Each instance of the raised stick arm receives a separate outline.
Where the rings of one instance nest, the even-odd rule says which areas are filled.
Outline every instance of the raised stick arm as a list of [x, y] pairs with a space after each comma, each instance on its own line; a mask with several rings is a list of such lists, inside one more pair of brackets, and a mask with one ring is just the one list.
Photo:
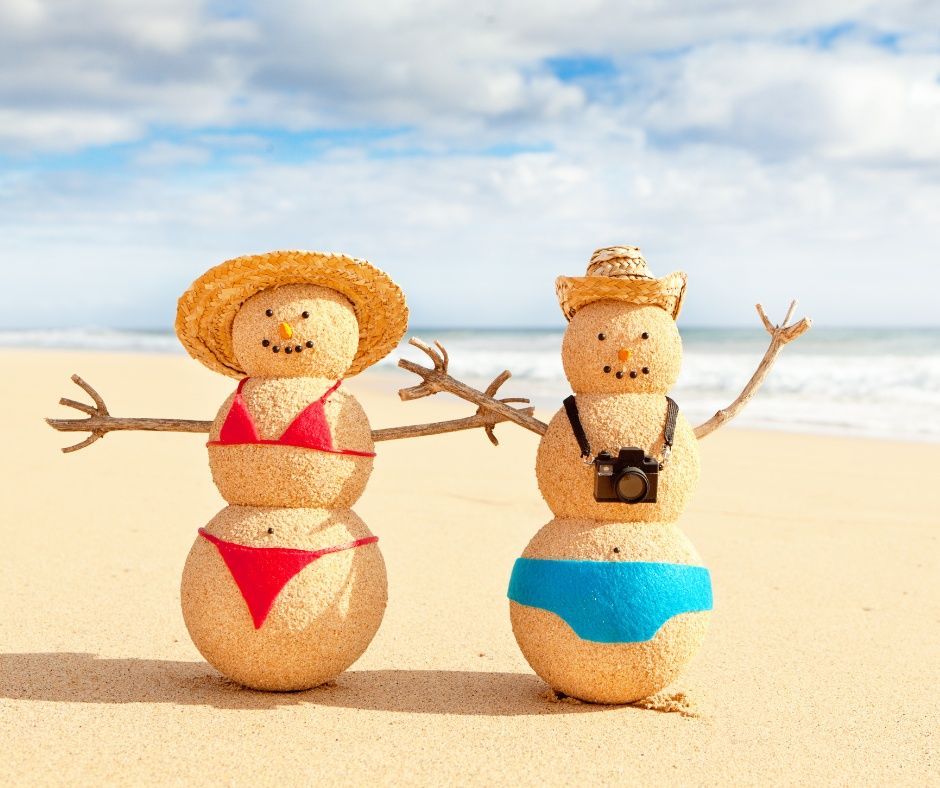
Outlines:
[[782, 323], [774, 326], [767, 316], [761, 304], [757, 304], [756, 308], [764, 326], [771, 337], [771, 341], [757, 369], [736, 399], [727, 407], [718, 411], [709, 419], [694, 429], [696, 438], [703, 438], [736, 416], [739, 411], [746, 405], [761, 386], [781, 349], [787, 344], [803, 335], [812, 325], [810, 318], [803, 318], [797, 323], [789, 324], [797, 305], [797, 301], [793, 299]]
[[[447, 350], [437, 341], [434, 349], [419, 339], [412, 337], [408, 343], [420, 349], [431, 358], [434, 367], [429, 369], [407, 359], [399, 359], [399, 366], [421, 377], [424, 382], [416, 386], [400, 390], [399, 395], [403, 401], [425, 397], [441, 391], [447, 391], [465, 400], [478, 405], [477, 417], [487, 412], [513, 422], [543, 436], [548, 426], [534, 417], [531, 408], [521, 409], [511, 407], [508, 403], [529, 401], [521, 398], [496, 399], [494, 395], [498, 389], [512, 374], [507, 371], [502, 372], [489, 386], [485, 392], [481, 392], [451, 377], [447, 370], [449, 361]], [[489, 438], [495, 445], [496, 441], [491, 425], [485, 428]]]
[[59, 399], [60, 404], [87, 414], [89, 418], [77, 419], [46, 419], [47, 423], [55, 429], [64, 432], [86, 432], [90, 433], [85, 439], [74, 445], [63, 448], [62, 452], [69, 453], [87, 447], [109, 432], [129, 430], [162, 431], [197, 433], [208, 433], [213, 421], [203, 421], [167, 418], [127, 418], [111, 416], [103, 399], [98, 392], [79, 376], [76, 374], [71, 376], [72, 381], [85, 391], [94, 402], [94, 406], [66, 398]]

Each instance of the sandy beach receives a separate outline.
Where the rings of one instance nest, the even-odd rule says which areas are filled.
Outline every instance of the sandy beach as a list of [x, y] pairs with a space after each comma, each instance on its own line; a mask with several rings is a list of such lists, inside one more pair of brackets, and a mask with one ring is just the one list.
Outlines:
[[[379, 444], [374, 474], [356, 510], [379, 537], [389, 574], [389, 604], [383, 625], [367, 653], [332, 685], [293, 695], [248, 691], [225, 681], [201, 659], [186, 633], [179, 607], [179, 575], [196, 533], [224, 504], [211, 482], [202, 435], [117, 433], [74, 455], [58, 451], [82, 436], [54, 433], [41, 418], [72, 413], [56, 405], [60, 396], [83, 398], [68, 376], [77, 371], [101, 392], [114, 415], [211, 419], [234, 384], [182, 356], [12, 350], [1, 352], [5, 450], [0, 456], [4, 492], [0, 522], [0, 782], [11, 784], [422, 784], [938, 784], [940, 637], [940, 445], [724, 429], [702, 442], [702, 484], [680, 523], [712, 571], [717, 604], [706, 645], [677, 684], [648, 708], [595, 706], [553, 700], [519, 653], [510, 628], [505, 590], [512, 562], [549, 517], [533, 475], [537, 437], [510, 424], [497, 427], [498, 449], [480, 431]], [[403, 374], [370, 371], [348, 383], [364, 405], [374, 428], [469, 415], [471, 407], [447, 397], [402, 404], [395, 390], [415, 382]]]

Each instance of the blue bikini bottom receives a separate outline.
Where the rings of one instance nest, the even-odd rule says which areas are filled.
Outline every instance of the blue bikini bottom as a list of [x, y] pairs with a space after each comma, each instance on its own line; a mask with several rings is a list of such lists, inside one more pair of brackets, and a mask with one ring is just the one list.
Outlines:
[[604, 643], [628, 643], [649, 641], [669, 619], [679, 614], [713, 609], [712, 590], [709, 571], [704, 567], [681, 564], [650, 562], [631, 562], [518, 558], [515, 563], [508, 590], [509, 599], [520, 604], [546, 610], [560, 616], [582, 640]]

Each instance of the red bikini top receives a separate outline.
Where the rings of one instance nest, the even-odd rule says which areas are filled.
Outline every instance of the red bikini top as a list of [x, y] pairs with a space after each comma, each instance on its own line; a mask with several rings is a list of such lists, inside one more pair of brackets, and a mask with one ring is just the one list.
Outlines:
[[260, 439], [253, 420], [242, 394], [243, 387], [250, 378], [245, 378], [240, 381], [230, 408], [220, 431], [218, 440], [207, 442], [209, 446], [242, 445], [247, 444], [291, 446], [338, 454], [369, 457], [374, 457], [375, 453], [335, 447], [325, 414], [324, 403], [343, 381], [339, 380], [318, 399], [310, 404], [300, 412], [277, 440]]

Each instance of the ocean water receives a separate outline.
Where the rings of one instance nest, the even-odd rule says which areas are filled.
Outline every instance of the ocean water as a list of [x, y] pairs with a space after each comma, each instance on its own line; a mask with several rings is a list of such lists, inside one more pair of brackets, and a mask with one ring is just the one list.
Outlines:
[[[781, 352], [761, 391], [731, 424], [738, 426], [940, 442], [940, 329], [829, 329], [816, 327]], [[529, 396], [537, 406], [554, 409], [569, 392], [560, 361], [562, 330], [451, 330], [418, 328], [409, 333], [427, 341], [440, 340], [449, 351], [451, 374], [478, 388], [507, 368], [514, 376], [499, 392], [504, 396]], [[684, 358], [680, 379], [671, 394], [693, 423], [698, 423], [734, 399], [755, 370], [767, 346], [768, 335], [760, 329], [683, 328]], [[0, 346], [183, 353], [176, 339], [171, 333], [82, 329], [50, 332], [0, 331]], [[420, 351], [403, 344], [397, 353], [380, 362], [380, 367], [391, 368], [402, 355], [417, 361], [426, 359]]]

